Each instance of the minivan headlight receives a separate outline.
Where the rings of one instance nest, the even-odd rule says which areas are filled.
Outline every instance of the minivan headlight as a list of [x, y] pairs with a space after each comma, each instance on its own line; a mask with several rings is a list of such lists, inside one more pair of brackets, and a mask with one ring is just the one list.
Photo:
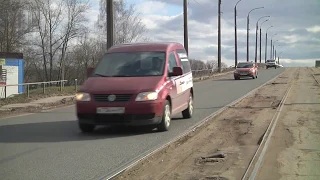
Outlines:
[[76, 94], [76, 100], [79, 101], [90, 101], [91, 99], [90, 94], [81, 92], [77, 93]]
[[147, 101], [156, 100], [158, 97], [158, 93], [156, 92], [141, 92], [143, 93], [139, 93], [136, 98], [135, 101]]

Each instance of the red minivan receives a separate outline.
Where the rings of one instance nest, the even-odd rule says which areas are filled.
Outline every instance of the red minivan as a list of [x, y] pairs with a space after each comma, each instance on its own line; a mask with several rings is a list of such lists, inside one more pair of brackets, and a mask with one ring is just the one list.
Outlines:
[[133, 43], [129, 44], [122, 44], [111, 47], [94, 69], [88, 70], [89, 74], [88, 79], [84, 82], [76, 96], [76, 111], [80, 130], [85, 133], [93, 132], [97, 125], [118, 125], [141, 126], [151, 126], [155, 127], [160, 131], [165, 131], [169, 130], [172, 115], [182, 112], [183, 118], [191, 118], [193, 113], [193, 100], [194, 96], [193, 89], [193, 80], [191, 68], [186, 51], [182, 45], [178, 43]]

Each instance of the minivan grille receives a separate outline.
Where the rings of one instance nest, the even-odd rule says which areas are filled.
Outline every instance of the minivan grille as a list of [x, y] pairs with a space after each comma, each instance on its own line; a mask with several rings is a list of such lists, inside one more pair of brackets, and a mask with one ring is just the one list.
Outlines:
[[[95, 101], [100, 102], [126, 102], [130, 100], [132, 96], [132, 94], [94, 94], [93, 97]], [[109, 101], [108, 97], [111, 95], [115, 95], [115, 100], [113, 101]]]

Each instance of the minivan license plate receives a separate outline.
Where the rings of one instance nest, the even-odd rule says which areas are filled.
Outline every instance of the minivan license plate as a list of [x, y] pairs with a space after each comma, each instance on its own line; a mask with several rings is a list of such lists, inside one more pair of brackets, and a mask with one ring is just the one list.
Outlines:
[[97, 110], [97, 114], [123, 114], [125, 112], [125, 108], [123, 107], [98, 107]]

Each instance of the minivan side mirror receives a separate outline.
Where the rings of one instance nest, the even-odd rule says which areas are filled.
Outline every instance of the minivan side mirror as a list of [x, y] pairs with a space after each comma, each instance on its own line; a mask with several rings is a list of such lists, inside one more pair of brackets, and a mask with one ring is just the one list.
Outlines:
[[183, 71], [181, 67], [173, 67], [173, 68], [172, 76], [178, 76], [183, 75]]
[[87, 78], [89, 78], [93, 72], [94, 68], [93, 67], [89, 67], [88, 69], [87, 67]]

